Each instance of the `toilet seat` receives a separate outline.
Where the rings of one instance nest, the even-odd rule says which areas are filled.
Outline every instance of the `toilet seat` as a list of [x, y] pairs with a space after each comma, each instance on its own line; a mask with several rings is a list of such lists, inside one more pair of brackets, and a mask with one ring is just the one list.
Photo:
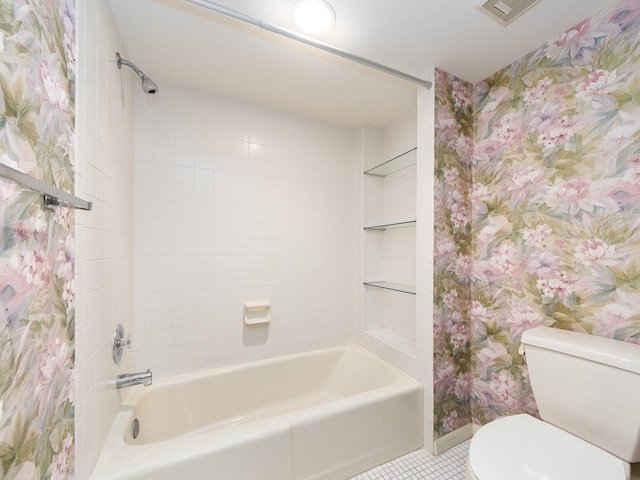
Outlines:
[[528, 415], [515, 415], [502, 418], [483, 426], [474, 436], [470, 444], [468, 466], [473, 480], [629, 480], [629, 465], [621, 459], [563, 430]]

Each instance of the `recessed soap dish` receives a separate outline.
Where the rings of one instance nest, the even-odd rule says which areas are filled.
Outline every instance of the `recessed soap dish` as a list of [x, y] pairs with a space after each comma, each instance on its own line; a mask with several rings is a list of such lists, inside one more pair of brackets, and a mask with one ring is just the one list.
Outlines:
[[270, 302], [266, 300], [261, 301], [257, 301], [245, 302], [244, 307], [244, 323], [247, 325], [253, 325], [268, 324], [270, 321]]

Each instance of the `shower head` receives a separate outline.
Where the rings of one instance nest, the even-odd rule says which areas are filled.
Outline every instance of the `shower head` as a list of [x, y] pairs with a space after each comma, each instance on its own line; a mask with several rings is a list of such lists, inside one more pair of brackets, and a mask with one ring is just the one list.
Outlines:
[[149, 78], [145, 76], [143, 77], [142, 78], [142, 87], [145, 93], [153, 94], [157, 93], [159, 89], [158, 88], [154, 81]]
[[131, 67], [140, 78], [142, 82], [142, 87], [145, 93], [154, 94], [158, 92], [158, 88], [154, 81], [145, 75], [136, 65], [131, 62], [124, 59], [123, 60], [118, 51], [116, 54], [117, 65], [120, 70], [123, 64]]

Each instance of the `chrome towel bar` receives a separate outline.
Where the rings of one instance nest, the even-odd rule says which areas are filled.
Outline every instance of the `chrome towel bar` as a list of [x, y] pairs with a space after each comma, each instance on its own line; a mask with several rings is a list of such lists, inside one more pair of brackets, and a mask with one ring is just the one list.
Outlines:
[[92, 210], [92, 203], [62, 190], [30, 176], [11, 167], [4, 164], [0, 163], [0, 176], [12, 181], [43, 195], [45, 206], [52, 207], [59, 205], [85, 210]]

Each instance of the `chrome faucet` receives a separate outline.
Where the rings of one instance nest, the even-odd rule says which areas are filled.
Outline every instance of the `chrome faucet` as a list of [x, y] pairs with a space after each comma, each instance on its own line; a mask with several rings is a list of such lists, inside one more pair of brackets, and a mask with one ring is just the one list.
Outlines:
[[132, 386], [140, 384], [144, 386], [148, 386], [152, 384], [152, 373], [150, 369], [145, 372], [141, 372], [130, 374], [122, 374], [117, 376], [117, 380], [116, 385], [118, 389]]

